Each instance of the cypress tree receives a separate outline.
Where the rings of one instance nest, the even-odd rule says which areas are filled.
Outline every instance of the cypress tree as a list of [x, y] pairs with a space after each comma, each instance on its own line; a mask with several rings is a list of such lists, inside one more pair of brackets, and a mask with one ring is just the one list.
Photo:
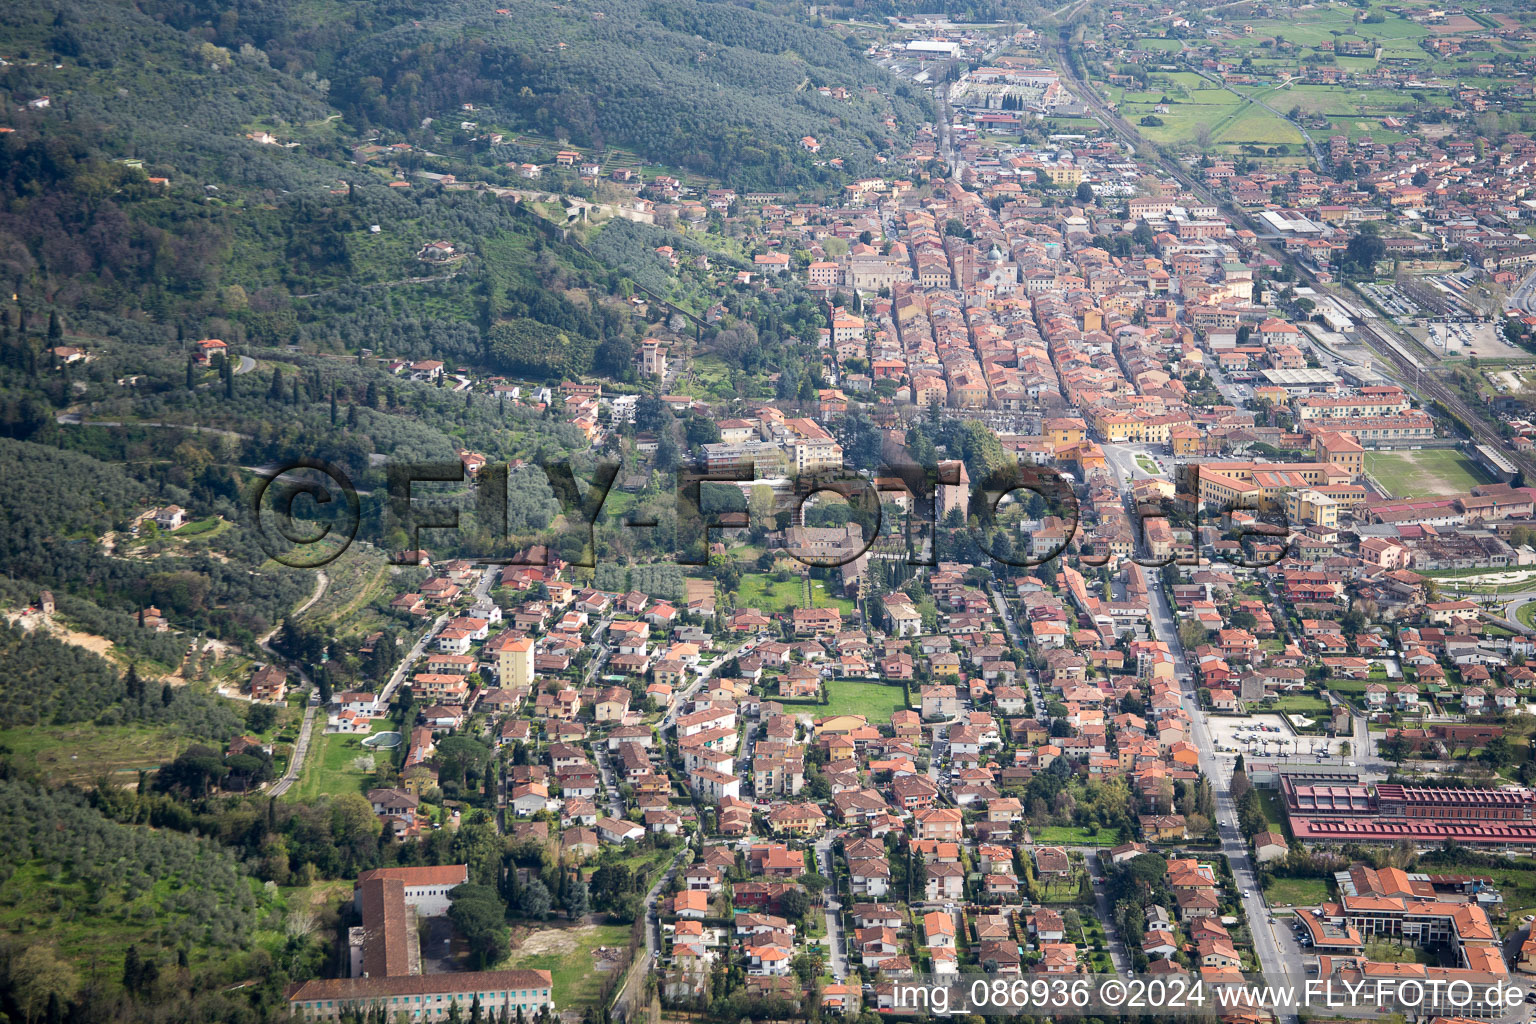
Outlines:
[[142, 965], [140, 955], [136, 945], [130, 944], [126, 951], [123, 970], [122, 983], [124, 990], [130, 994], [136, 994], [140, 986], [142, 978]]
[[195, 383], [195, 363], [193, 358], [189, 355], [186, 366], [186, 387], [189, 391], [194, 389]]

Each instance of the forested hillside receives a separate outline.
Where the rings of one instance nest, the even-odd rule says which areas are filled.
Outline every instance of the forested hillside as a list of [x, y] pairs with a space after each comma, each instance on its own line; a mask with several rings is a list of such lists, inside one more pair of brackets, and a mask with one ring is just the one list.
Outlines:
[[[354, 124], [416, 133], [424, 122], [473, 102], [480, 120], [491, 118], [506, 128], [528, 128], [586, 146], [618, 145], [715, 176], [743, 188], [809, 185], [819, 178], [797, 143], [807, 133], [826, 139], [850, 164], [850, 171], [865, 168], [898, 134], [882, 123], [887, 115], [906, 122], [918, 117], [920, 100], [862, 59], [859, 46], [788, 16], [725, 4], [681, 0], [568, 3], [525, 0], [501, 15], [486, 5], [463, 3], [149, 3], [140, 6], [146, 14], [231, 52], [233, 63], [256, 61], [245, 46], [261, 52], [272, 67], [289, 69], [300, 83], [315, 83], [300, 68], [329, 81], [328, 99]], [[823, 99], [806, 85], [843, 86], [859, 95], [848, 103]]]
[[252, 881], [233, 855], [211, 842], [172, 831], [115, 823], [93, 808], [82, 794], [0, 778], [0, 918], [8, 935], [0, 941], [0, 1002], [20, 1011], [13, 1019], [63, 1020], [63, 1008], [79, 997], [84, 1020], [112, 1019], [108, 986], [115, 990], [120, 977], [126, 990], [149, 998], [179, 987], [178, 971], [212, 962], [232, 967], [245, 964], [258, 914]]
[[120, 671], [97, 656], [46, 635], [24, 631], [14, 626], [0, 626], [0, 728], [93, 721], [100, 726], [134, 723], [166, 728], [181, 736], [225, 742], [240, 732], [244, 724], [229, 702], [185, 687], [165, 688], [157, 681]]

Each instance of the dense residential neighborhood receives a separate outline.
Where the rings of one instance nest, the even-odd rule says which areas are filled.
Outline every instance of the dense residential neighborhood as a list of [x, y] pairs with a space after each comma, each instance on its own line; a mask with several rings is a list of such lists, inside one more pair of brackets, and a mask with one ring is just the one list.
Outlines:
[[[404, 12], [371, 4], [159, 10], [60, 0], [12, 19], [0, 65], [0, 230], [11, 285], [0, 305], [0, 506], [9, 524], [0, 650], [0, 1016], [25, 1021], [467, 1021], [471, 1024], [928, 1019], [937, 993], [1041, 982], [1238, 991], [1246, 984], [1420, 982], [1437, 994], [1419, 1006], [1374, 996], [1349, 1009], [1448, 1024], [1529, 1020], [1535, 1000], [1496, 998], [1536, 968], [1536, 240], [1536, 14], [1517, 3], [1036, 4], [1011, 0], [937, 14], [920, 4], [551, 4]], [[1318, 1013], [1289, 996], [1211, 1006], [1223, 1024], [1295, 1024]], [[118, 51], [128, 41], [163, 84], [149, 97]]]

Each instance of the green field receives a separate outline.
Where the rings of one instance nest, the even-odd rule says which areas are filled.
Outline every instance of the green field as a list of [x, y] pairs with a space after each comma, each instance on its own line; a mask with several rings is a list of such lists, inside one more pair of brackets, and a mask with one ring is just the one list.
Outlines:
[[1489, 477], [1475, 463], [1455, 449], [1426, 449], [1417, 451], [1365, 452], [1365, 470], [1394, 497], [1418, 497], [1449, 496], [1467, 492], [1473, 486], [1489, 482]]
[[1308, 695], [1287, 695], [1279, 698], [1271, 706], [1276, 710], [1299, 713], [1311, 718], [1315, 718], [1321, 715], [1326, 715], [1329, 711], [1329, 704], [1321, 698]]
[[1243, 19], [1244, 30], [1251, 29], [1251, 33], [1236, 40], [1237, 46], [1258, 49], [1265, 40], [1282, 39], [1299, 47], [1314, 48], [1325, 42], [1332, 43], [1336, 33], [1341, 39], [1374, 40], [1382, 50], [1382, 58], [1424, 58], [1425, 52], [1417, 44], [1430, 33], [1426, 27], [1399, 17], [1383, 8], [1374, 9], [1385, 16], [1385, 20], [1377, 24], [1356, 23], [1357, 9], [1349, 5], [1333, 3], [1320, 5], [1310, 9], [1288, 12], [1284, 19]]
[[352, 617], [380, 595], [393, 576], [384, 552], [370, 544], [358, 543], [349, 546], [340, 556], [326, 566], [327, 587], [318, 600], [304, 612], [301, 620], [313, 627], [334, 627], [347, 625]]
[[1273, 878], [1264, 889], [1265, 900], [1271, 905], [1313, 906], [1327, 900], [1328, 895], [1326, 880], [1314, 878]]
[[[1281, 145], [1303, 146], [1305, 141], [1298, 129], [1283, 117], [1257, 104], [1251, 104], [1231, 115], [1212, 129], [1211, 137], [1213, 142], [1231, 145], [1249, 144], [1267, 146]], [[1282, 101], [1272, 94], [1265, 100], [1272, 106]]]
[[1259, 789], [1260, 803], [1271, 831], [1287, 834], [1285, 826], [1286, 816], [1283, 806], [1283, 802], [1278, 791], [1273, 790]]
[[802, 588], [801, 578], [793, 575], [788, 580], [776, 581], [769, 574], [749, 573], [742, 576], [739, 584], [735, 603], [738, 608], [751, 608], [768, 615], [783, 614], [794, 608], [801, 606]]
[[63, 726], [27, 726], [0, 731], [0, 745], [9, 748], [18, 765], [35, 771], [55, 784], [70, 782], [88, 784], [105, 774], [125, 783], [133, 782], [139, 770], [152, 770], [171, 760], [191, 744], [192, 740], [161, 729], [137, 725], [105, 726], [83, 723]]
[[[1169, 144], [1205, 143], [1212, 147], [1234, 147], [1247, 144], [1269, 147], [1281, 144], [1300, 146], [1305, 142], [1299, 131], [1282, 116], [1251, 102], [1247, 98], [1191, 72], [1153, 74], [1146, 91], [1109, 89], [1109, 99], [1118, 105], [1119, 113], [1133, 123], [1150, 140]], [[1251, 92], [1281, 111], [1290, 105], [1275, 89], [1266, 85]], [[1163, 125], [1141, 125], [1141, 119], [1150, 115], [1162, 121]], [[1166, 103], [1167, 111], [1161, 113], [1155, 108]]]
[[[302, 801], [311, 800], [319, 796], [361, 792], [372, 773], [360, 767], [359, 759], [365, 756], [373, 757], [376, 765], [394, 756], [396, 751], [386, 750], [375, 752], [362, 746], [363, 735], [323, 733], [324, 715], [318, 715], [315, 724], [315, 729], [301, 774], [296, 784], [285, 794], [286, 798]], [[391, 718], [374, 721], [372, 732], [392, 731], [395, 723]]]
[[558, 1010], [595, 1007], [608, 974], [595, 966], [601, 962], [596, 953], [597, 948], [621, 948], [629, 946], [631, 929], [626, 925], [584, 925], [573, 928], [545, 928], [521, 937], [519, 946], [498, 969], [549, 969], [553, 978], [553, 999]]
[[904, 691], [901, 686], [882, 683], [841, 680], [834, 680], [823, 683], [828, 695], [828, 704], [818, 713], [818, 717], [842, 714], [862, 715], [872, 723], [885, 723], [890, 721], [893, 714], [904, 707]]
[[1112, 847], [1122, 844], [1119, 829], [1099, 829], [1095, 834], [1090, 834], [1087, 829], [1081, 827], [1047, 826], [1037, 829], [1030, 829], [1031, 839], [1037, 844], [1047, 845]]
[[1366, 943], [1365, 954], [1367, 959], [1377, 962], [1384, 962], [1438, 964], [1440, 960], [1433, 953], [1413, 945], [1405, 944], [1390, 940], [1377, 939]]
[[822, 580], [812, 580], [811, 584], [813, 605], [818, 608], [829, 607], [837, 608], [846, 620], [855, 610], [855, 603], [852, 599], [832, 596], [829, 591], [827, 583]]

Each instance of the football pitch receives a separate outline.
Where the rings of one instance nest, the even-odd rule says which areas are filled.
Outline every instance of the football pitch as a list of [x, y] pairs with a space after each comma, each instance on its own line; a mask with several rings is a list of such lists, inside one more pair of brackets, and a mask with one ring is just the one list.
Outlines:
[[1394, 497], [1420, 497], [1447, 496], [1464, 493], [1474, 486], [1489, 482], [1489, 476], [1468, 457], [1454, 449], [1426, 449], [1415, 451], [1385, 452], [1367, 452], [1365, 456], [1365, 470]]

